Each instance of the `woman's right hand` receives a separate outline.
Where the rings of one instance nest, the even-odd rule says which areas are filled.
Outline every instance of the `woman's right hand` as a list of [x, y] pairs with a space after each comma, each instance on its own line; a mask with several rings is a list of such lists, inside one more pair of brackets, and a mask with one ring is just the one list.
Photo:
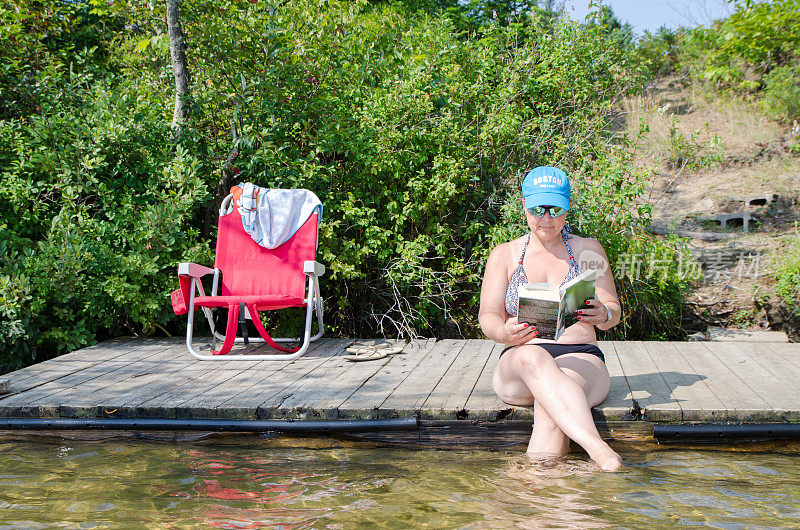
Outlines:
[[527, 323], [518, 323], [517, 317], [513, 316], [504, 322], [503, 331], [503, 343], [508, 346], [515, 346], [524, 344], [538, 336], [538, 331], [534, 326]]

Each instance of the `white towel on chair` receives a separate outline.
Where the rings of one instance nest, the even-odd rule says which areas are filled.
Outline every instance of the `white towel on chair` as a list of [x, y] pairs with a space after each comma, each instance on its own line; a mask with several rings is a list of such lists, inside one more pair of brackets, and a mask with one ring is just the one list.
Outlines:
[[277, 247], [289, 240], [299, 230], [312, 214], [317, 213], [321, 220], [322, 214], [322, 204], [318, 197], [311, 191], [303, 189], [275, 189], [261, 188], [250, 183], [237, 184], [243, 191], [238, 208], [242, 218], [244, 230], [261, 246], [272, 249]]

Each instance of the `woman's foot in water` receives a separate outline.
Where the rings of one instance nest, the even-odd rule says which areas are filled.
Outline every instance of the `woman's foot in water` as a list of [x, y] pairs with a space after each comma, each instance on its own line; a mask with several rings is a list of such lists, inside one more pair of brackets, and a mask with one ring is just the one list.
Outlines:
[[608, 445], [603, 442], [606, 448], [601, 448], [597, 453], [593, 452], [590, 456], [600, 468], [603, 471], [610, 472], [614, 472], [619, 470], [622, 464], [622, 460], [620, 456], [609, 447]]
[[547, 467], [555, 465], [562, 460], [565, 454], [563, 453], [536, 451], [529, 451], [526, 452], [526, 456], [532, 464], [541, 465]]

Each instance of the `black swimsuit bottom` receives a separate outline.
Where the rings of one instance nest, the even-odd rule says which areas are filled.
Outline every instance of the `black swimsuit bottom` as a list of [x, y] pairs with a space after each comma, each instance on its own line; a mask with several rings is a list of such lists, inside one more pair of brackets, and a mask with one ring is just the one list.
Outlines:
[[[594, 355], [598, 357], [605, 363], [604, 355], [598, 346], [591, 344], [569, 344], [547, 343], [534, 343], [530, 344], [544, 348], [553, 358], [555, 358], [568, 353], [586, 353]], [[518, 346], [510, 346], [501, 351], [500, 357], [509, 350]]]

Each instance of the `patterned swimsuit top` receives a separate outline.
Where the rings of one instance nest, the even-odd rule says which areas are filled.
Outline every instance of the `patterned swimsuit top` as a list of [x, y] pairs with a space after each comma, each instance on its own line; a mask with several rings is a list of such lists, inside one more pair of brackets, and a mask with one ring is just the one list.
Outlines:
[[[530, 233], [525, 242], [519, 261], [518, 265], [511, 277], [505, 297], [505, 307], [506, 311], [509, 315], [516, 316], [518, 304], [518, 291], [519, 287], [527, 282], [527, 277], [523, 267], [523, 263], [527, 247], [530, 240]], [[569, 255], [569, 268], [565, 277], [561, 284], [562, 285], [573, 279], [579, 275], [581, 271], [577, 261], [574, 256], [569, 241], [572, 237], [565, 225], [561, 232], [561, 235]]]

